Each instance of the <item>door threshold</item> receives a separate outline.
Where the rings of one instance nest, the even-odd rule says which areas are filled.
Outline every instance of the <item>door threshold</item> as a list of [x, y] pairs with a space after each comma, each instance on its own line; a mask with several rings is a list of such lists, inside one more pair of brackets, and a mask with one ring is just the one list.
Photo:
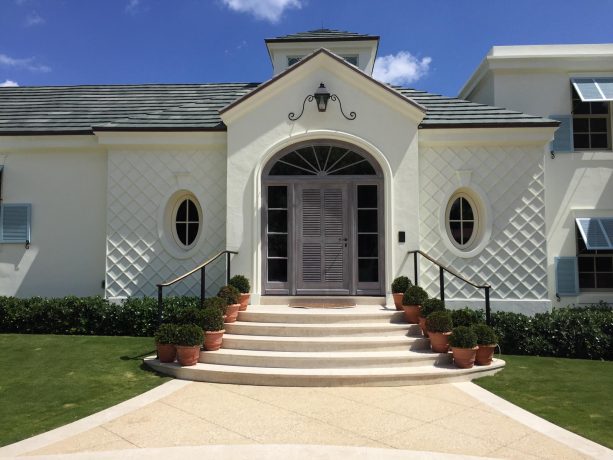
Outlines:
[[360, 305], [377, 305], [382, 306], [386, 305], [386, 296], [349, 296], [345, 295], [341, 296], [337, 295], [333, 296], [309, 295], [286, 296], [270, 295], [262, 295], [260, 298], [260, 304], [265, 305], [290, 305], [305, 301], [311, 303], [315, 301], [327, 301], [337, 303], [345, 302]]

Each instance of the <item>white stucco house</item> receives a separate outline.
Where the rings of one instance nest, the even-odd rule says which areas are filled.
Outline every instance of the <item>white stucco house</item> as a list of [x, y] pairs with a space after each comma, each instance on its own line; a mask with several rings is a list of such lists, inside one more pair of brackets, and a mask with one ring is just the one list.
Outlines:
[[[0, 295], [33, 296], [104, 295], [111, 299], [156, 294], [156, 283], [181, 275], [224, 248], [238, 252], [232, 259], [232, 272], [249, 276], [253, 287], [253, 304], [263, 296], [326, 295], [389, 297], [391, 280], [401, 274], [413, 277], [413, 250], [420, 250], [477, 283], [490, 283], [492, 308], [531, 313], [574, 303], [613, 301], [613, 167], [610, 106], [613, 99], [613, 45], [586, 45], [494, 47], [456, 98], [382, 84], [371, 77], [380, 37], [323, 29], [265, 40], [272, 63], [272, 78], [264, 83], [236, 83], [0, 88], [0, 154], [2, 211], [0, 233]], [[444, 295], [450, 306], [483, 305], [483, 292], [448, 277]], [[421, 257], [418, 282], [434, 295], [439, 291], [439, 269]], [[224, 263], [207, 268], [207, 288], [212, 293], [224, 282]], [[199, 278], [194, 276], [168, 293], [199, 293]]]

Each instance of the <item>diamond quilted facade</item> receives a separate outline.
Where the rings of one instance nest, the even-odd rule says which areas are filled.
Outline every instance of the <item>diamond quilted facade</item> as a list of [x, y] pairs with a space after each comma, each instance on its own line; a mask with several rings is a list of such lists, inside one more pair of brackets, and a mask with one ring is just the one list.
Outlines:
[[[469, 279], [490, 284], [492, 288], [491, 295], [492, 299], [511, 299], [524, 300], [547, 299], [547, 280], [543, 154], [541, 150], [519, 147], [471, 147], [421, 148], [420, 153], [420, 249], [452, 267]], [[452, 184], [459, 184], [456, 173], [460, 171], [470, 171], [470, 185], [477, 186], [485, 196], [480, 198], [488, 200], [492, 214], [492, 232], [488, 242], [480, 253], [470, 258], [463, 258], [455, 254], [443, 240], [448, 235], [440, 233], [441, 207], [446, 207], [448, 196], [445, 191]], [[482, 299], [484, 294], [447, 274], [445, 285], [446, 299]], [[439, 294], [439, 271], [426, 261], [420, 265], [420, 284], [431, 294]]]
[[[106, 292], [107, 297], [155, 296], [157, 292], [156, 284], [172, 278], [193, 268], [218, 251], [225, 249], [226, 217], [226, 152], [216, 152], [181, 149], [176, 151], [110, 151], [108, 157]], [[165, 249], [159, 234], [159, 218], [173, 193], [185, 189], [202, 198], [203, 228], [197, 251], [191, 252], [189, 258], [178, 258]], [[207, 269], [207, 295], [213, 295], [225, 280], [225, 261], [220, 259]], [[193, 276], [165, 290], [165, 295], [198, 295], [200, 291], [200, 276]], [[188, 178], [188, 185], [178, 183], [178, 175]]]

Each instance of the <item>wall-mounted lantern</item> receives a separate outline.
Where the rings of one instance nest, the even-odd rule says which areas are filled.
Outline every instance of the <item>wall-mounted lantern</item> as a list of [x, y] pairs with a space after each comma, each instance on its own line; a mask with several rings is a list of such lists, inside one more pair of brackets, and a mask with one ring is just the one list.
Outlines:
[[347, 120], [354, 120], [357, 116], [355, 112], [350, 112], [348, 116], [344, 113], [340, 99], [336, 94], [330, 94], [322, 81], [319, 86], [312, 95], [308, 95], [304, 98], [302, 109], [299, 115], [296, 116], [294, 112], [288, 113], [288, 118], [292, 121], [296, 121], [303, 115], [306, 103], [309, 102], [315, 101], [319, 112], [325, 112], [327, 109], [329, 99], [330, 100], [338, 102], [341, 113]]

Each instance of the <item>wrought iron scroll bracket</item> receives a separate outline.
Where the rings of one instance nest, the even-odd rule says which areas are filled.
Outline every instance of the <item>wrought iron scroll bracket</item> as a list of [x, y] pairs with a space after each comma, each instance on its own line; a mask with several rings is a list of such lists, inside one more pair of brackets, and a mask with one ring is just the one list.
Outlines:
[[299, 115], [297, 117], [294, 112], [290, 112], [288, 115], [289, 120], [294, 121], [298, 120], [303, 115], [305, 108], [305, 106], [306, 102], [310, 102], [314, 100], [314, 96], [313, 95], [310, 95], [306, 96], [303, 102], [302, 109]]
[[336, 101], [339, 103], [339, 107], [342, 114], [347, 120], [354, 120], [357, 116], [356, 112], [353, 111], [349, 112], [349, 116], [346, 115], [343, 109], [342, 104], [339, 97], [335, 94], [333, 94], [329, 97], [332, 101]]

